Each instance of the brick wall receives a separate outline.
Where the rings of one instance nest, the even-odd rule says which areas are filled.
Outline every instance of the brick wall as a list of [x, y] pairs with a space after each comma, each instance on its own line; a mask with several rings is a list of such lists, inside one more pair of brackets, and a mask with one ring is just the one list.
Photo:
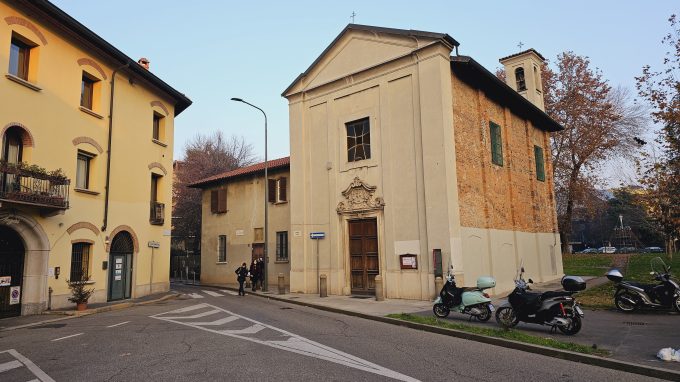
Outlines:
[[[469, 86], [452, 74], [454, 127], [461, 223], [465, 227], [485, 228], [529, 232], [556, 232], [557, 228], [549, 140], [549, 133], [534, 127], [530, 121], [523, 119], [512, 113], [510, 109], [487, 98], [482, 91]], [[492, 163], [489, 124], [490, 120], [501, 127], [503, 151], [503, 167]], [[534, 144], [543, 148], [545, 164], [545, 181], [537, 181], [534, 154]]]

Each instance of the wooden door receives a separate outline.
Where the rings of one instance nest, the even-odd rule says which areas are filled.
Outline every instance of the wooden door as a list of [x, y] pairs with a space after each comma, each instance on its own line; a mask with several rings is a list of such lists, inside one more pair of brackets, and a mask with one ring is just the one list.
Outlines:
[[349, 220], [349, 249], [351, 273], [351, 293], [361, 295], [370, 295], [375, 293], [375, 276], [379, 274], [379, 260], [377, 230], [377, 223], [376, 219]]
[[[253, 243], [252, 245], [251, 258], [251, 262], [257, 259], [264, 258], [264, 244], [262, 243]], [[247, 265], [250, 266], [250, 264]]]

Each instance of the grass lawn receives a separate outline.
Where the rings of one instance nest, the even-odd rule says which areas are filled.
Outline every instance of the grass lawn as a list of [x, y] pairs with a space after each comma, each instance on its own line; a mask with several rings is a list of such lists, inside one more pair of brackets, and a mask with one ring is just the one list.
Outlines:
[[565, 254], [563, 257], [563, 261], [564, 273], [568, 275], [589, 276], [602, 276], [612, 267], [614, 260], [613, 255], [607, 254]]
[[400, 314], [391, 314], [387, 316], [391, 318], [450, 329], [492, 337], [500, 338], [537, 345], [587, 354], [603, 356], [609, 355], [609, 351], [602, 349], [596, 349], [589, 346], [568, 342], [559, 341], [555, 339], [531, 335], [523, 332], [511, 329], [507, 330], [499, 328], [490, 328], [473, 326], [441, 320], [435, 317], [420, 316], [402, 313]]
[[[668, 260], [665, 254], [634, 254], [629, 257], [629, 261], [625, 269], [621, 269], [625, 280], [632, 280], [645, 283], [656, 283], [649, 273], [651, 270], [650, 261], [656, 257], [662, 258], [667, 265], [671, 265], [672, 271], [676, 271], [676, 275], [680, 275], [680, 254], [675, 254], [672, 261]], [[576, 299], [584, 306], [597, 309], [614, 309], [614, 293], [616, 289], [616, 285], [612, 282], [607, 283], [587, 290], [578, 294]], [[569, 273], [566, 270], [566, 260], [565, 263], [565, 273]], [[570, 256], [580, 256], [578, 255], [567, 255]]]

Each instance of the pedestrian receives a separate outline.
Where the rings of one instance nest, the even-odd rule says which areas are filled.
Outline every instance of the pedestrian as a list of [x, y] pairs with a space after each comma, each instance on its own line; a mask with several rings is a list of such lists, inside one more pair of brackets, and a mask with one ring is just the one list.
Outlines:
[[238, 267], [235, 271], [237, 275], [237, 279], [239, 283], [239, 296], [245, 296], [244, 284], [248, 275], [248, 270], [246, 262], [243, 262], [242, 266]]
[[263, 258], [259, 258], [257, 263], [257, 267], [258, 281], [259, 279], [261, 289], [264, 290], [264, 266], [265, 266]]
[[257, 288], [258, 278], [257, 267], [258, 267], [257, 263], [257, 259], [256, 259], [251, 262], [249, 273], [250, 272], [252, 288], [252, 291], [255, 292]]

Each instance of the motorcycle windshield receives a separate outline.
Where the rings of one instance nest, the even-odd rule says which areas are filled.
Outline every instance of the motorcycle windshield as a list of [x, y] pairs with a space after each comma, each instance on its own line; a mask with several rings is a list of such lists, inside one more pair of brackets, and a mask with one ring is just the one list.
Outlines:
[[651, 260], [651, 267], [652, 271], [659, 274], [663, 274], [668, 273], [668, 269], [664, 261], [659, 257], [655, 257], [655, 258]]

